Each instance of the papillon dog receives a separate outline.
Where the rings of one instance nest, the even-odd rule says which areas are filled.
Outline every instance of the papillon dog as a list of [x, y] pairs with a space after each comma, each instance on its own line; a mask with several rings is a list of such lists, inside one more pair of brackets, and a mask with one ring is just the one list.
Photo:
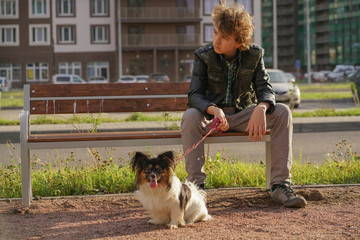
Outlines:
[[148, 223], [153, 224], [166, 225], [170, 228], [175, 228], [196, 222], [209, 220], [213, 218], [208, 213], [206, 206], [206, 192], [190, 182], [181, 183], [179, 179], [174, 173], [176, 165], [174, 158], [174, 154], [171, 150], [160, 154], [154, 158], [150, 158], [145, 154], [137, 151], [131, 160], [132, 168], [136, 176], [136, 182], [138, 190], [134, 193], [143, 206], [149, 213], [151, 218]]

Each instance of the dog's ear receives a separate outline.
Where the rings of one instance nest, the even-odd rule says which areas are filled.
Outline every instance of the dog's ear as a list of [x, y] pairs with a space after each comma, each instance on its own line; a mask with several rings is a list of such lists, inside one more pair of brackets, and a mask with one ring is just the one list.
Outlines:
[[168, 152], [164, 152], [158, 155], [158, 158], [164, 161], [170, 162], [169, 163], [170, 167], [173, 169], [175, 169], [176, 164], [175, 163], [174, 156], [174, 152], [172, 151], [166, 151]]
[[143, 162], [147, 160], [148, 160], [147, 154], [146, 156], [144, 153], [140, 152], [136, 152], [133, 157], [131, 161], [132, 170], [135, 171], [136, 169], [140, 169], [142, 165]]

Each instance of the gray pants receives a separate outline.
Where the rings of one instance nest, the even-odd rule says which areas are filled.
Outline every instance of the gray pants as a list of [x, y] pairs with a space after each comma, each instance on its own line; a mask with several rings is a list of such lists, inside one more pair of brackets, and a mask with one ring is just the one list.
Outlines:
[[[292, 137], [293, 129], [291, 112], [288, 106], [278, 103], [272, 113], [266, 115], [267, 128], [270, 129], [271, 141], [270, 147], [272, 164], [271, 169], [271, 185], [286, 182], [290, 183], [291, 176], [290, 171], [292, 164]], [[202, 112], [194, 108], [189, 108], [184, 112], [181, 125], [181, 138], [184, 152], [186, 151], [196, 143], [207, 133], [212, 122], [206, 119]], [[206, 175], [203, 168], [205, 162], [204, 153], [204, 144], [203, 142], [198, 145], [198, 147], [185, 156], [186, 170], [188, 174], [187, 180], [200, 184], [205, 183]], [[247, 108], [236, 114], [226, 115], [229, 126], [229, 130], [234, 131], [245, 131], [249, 120], [255, 106]]]

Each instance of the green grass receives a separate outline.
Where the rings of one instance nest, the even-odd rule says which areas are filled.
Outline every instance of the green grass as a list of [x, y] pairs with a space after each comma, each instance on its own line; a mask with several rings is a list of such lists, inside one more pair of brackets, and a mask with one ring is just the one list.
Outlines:
[[[134, 174], [131, 169], [127, 160], [121, 159], [116, 159], [112, 154], [112, 149], [108, 150], [107, 156], [103, 157], [99, 155], [96, 149], [91, 149], [96, 163], [91, 165], [83, 163], [82, 159], [72, 154], [67, 158], [62, 158], [56, 155], [57, 162], [52, 164], [43, 162], [36, 155], [32, 160], [32, 183], [34, 196], [60, 196], [98, 194], [108, 194], [132, 192], [137, 188], [134, 182]], [[344, 140], [337, 145], [338, 149], [326, 157], [326, 161], [322, 164], [317, 164], [304, 162], [301, 155], [294, 161], [293, 167], [291, 172], [293, 176], [292, 180], [296, 185], [323, 184], [349, 184], [360, 183], [360, 157], [353, 153], [351, 143]], [[207, 188], [250, 187], [265, 187], [265, 166], [262, 162], [252, 163], [241, 162], [236, 159], [227, 159], [219, 153], [217, 155], [208, 157], [204, 168], [207, 175]], [[20, 164], [16, 164], [13, 155], [12, 157], [13, 165], [6, 167], [0, 164], [0, 198], [17, 198], [21, 197], [21, 168]], [[187, 175], [184, 163], [181, 161], [178, 165], [175, 172], [182, 182], [185, 180]]]
[[304, 100], [320, 100], [337, 99], [352, 99], [353, 97], [351, 91], [345, 92], [310, 92], [302, 91], [301, 94], [301, 99]]
[[[36, 117], [31, 119], [31, 124], [72, 124], [89, 123], [93, 123], [94, 119], [98, 119], [99, 123], [120, 122], [144, 121], [159, 121], [157, 122], [166, 121], [180, 121], [182, 117], [175, 117], [171, 116], [169, 112], [165, 112], [160, 115], [152, 116], [140, 113], [134, 113], [127, 117], [123, 119], [115, 119], [98, 114], [95, 116], [91, 114], [86, 116], [74, 115], [70, 115], [66, 118], [58, 115], [54, 116], [50, 114], [48, 115], [40, 115]], [[15, 120], [1, 119], [0, 117], [0, 125], [20, 125], [20, 120]], [[168, 126], [171, 128], [177, 128], [174, 126]]]
[[299, 87], [301, 91], [345, 91], [349, 90], [350, 92], [350, 83], [321, 83], [323, 84], [318, 83], [314, 83], [312, 84], [299, 84]]
[[23, 91], [19, 90], [12, 90], [14, 91], [5, 92], [1, 92], [0, 97], [1, 95], [1, 107], [22, 107], [23, 105]]
[[346, 116], [360, 116], [360, 108], [354, 108], [352, 109], [339, 110], [331, 109], [319, 109], [309, 112], [297, 113], [299, 112], [293, 112], [292, 114], [294, 118], [301, 117], [327, 117]]

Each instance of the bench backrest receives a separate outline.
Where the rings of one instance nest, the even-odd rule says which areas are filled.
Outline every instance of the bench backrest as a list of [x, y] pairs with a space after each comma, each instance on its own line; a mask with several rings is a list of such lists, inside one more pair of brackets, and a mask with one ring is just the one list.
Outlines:
[[30, 114], [54, 114], [114, 112], [141, 112], [182, 111], [186, 110], [188, 101], [187, 94], [190, 84], [189, 82], [171, 82], [169, 83], [128, 83], [124, 84], [118, 83], [94, 84], [28, 84], [24, 86], [24, 110], [28, 110]]

